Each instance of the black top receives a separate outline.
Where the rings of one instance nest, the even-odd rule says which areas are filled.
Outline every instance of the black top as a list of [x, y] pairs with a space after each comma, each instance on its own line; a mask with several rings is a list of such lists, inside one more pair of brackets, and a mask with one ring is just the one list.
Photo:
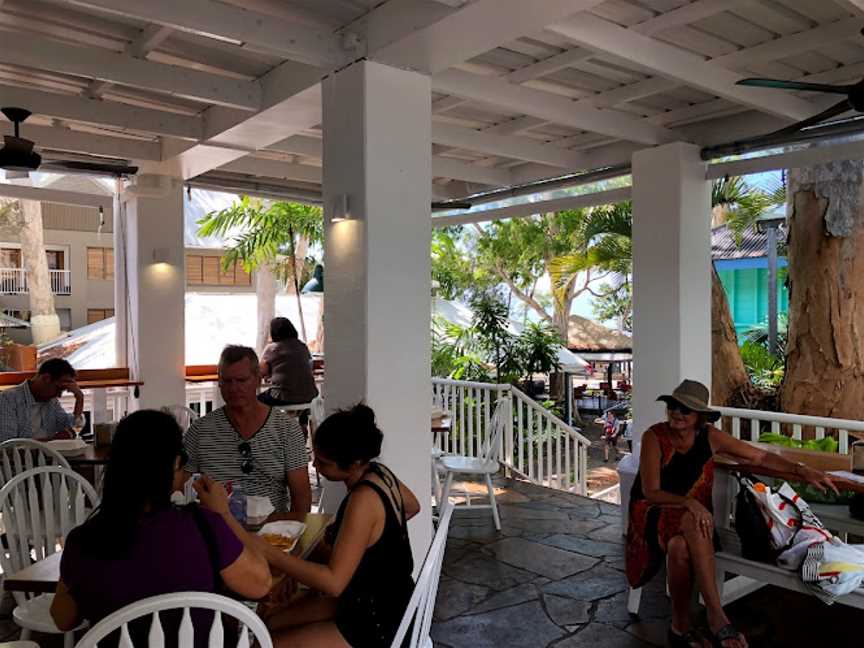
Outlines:
[[374, 462], [368, 472], [377, 475], [385, 485], [389, 494], [377, 484], [367, 479], [361, 479], [342, 502], [335, 521], [328, 531], [328, 540], [333, 544], [341, 526], [346, 508], [352, 493], [362, 486], [370, 487], [380, 498], [385, 510], [385, 525], [379, 540], [366, 550], [351, 580], [339, 598], [336, 619], [336, 625], [348, 643], [354, 648], [390, 646], [413, 591], [413, 557], [408, 536], [404, 504], [397, 479], [389, 469]]

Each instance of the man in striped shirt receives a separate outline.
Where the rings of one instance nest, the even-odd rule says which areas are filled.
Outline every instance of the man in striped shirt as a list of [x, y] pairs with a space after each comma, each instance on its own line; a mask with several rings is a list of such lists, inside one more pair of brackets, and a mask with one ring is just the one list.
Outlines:
[[257, 388], [261, 381], [258, 357], [253, 349], [241, 346], [227, 346], [222, 353], [219, 364], [219, 389], [226, 405], [193, 422], [183, 440], [189, 459], [185, 469], [191, 473], [203, 473], [224, 484], [228, 482], [242, 487], [246, 495], [268, 496], [276, 511], [309, 512], [311, 507], [311, 494], [305, 438], [301, 427], [295, 418], [261, 403], [257, 398]]

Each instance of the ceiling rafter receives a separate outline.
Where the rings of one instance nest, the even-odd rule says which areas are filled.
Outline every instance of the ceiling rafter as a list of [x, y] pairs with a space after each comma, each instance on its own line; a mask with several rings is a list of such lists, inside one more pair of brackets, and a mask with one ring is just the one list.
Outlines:
[[[149, 53], [158, 47], [174, 32], [174, 28], [153, 24], [144, 28], [139, 35], [128, 44], [124, 50], [126, 55], [133, 58], [142, 59], [146, 58]], [[105, 81], [95, 80], [90, 83], [85, 91], [85, 95], [95, 98], [99, 97], [109, 88], [113, 85], [111, 82]]]

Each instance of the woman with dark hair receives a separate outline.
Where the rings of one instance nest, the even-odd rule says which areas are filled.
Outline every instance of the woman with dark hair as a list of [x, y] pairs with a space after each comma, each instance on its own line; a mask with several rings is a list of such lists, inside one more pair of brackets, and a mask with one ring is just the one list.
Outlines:
[[708, 406], [709, 390], [697, 381], [685, 380], [671, 394], [658, 397], [667, 405], [667, 421], [652, 426], [642, 436], [639, 471], [631, 491], [626, 551], [626, 572], [630, 586], [640, 588], [658, 573], [666, 557], [668, 585], [672, 601], [672, 622], [668, 634], [668, 644], [673, 648], [703, 647], [705, 639], [690, 627], [690, 603], [694, 583], [703, 597], [707, 613], [708, 633], [711, 644], [720, 648], [747, 648], [746, 638], [735, 629], [723, 610], [715, 579], [715, 536], [712, 512], [712, 499], [715, 453], [723, 453], [746, 463], [788, 473], [791, 479], [812, 484], [821, 490], [836, 489], [827, 475], [741, 441], [711, 425], [722, 415]]
[[[220, 583], [243, 597], [255, 599], [265, 596], [272, 585], [269, 568], [257, 545], [226, 510], [220, 515], [196, 506], [176, 507], [171, 502], [171, 493], [183, 489], [186, 476], [183, 470], [186, 458], [180, 426], [170, 414], [153, 410], [140, 410], [121, 420], [112, 443], [110, 461], [106, 470], [101, 504], [84, 524], [72, 530], [65, 541], [60, 570], [61, 577], [51, 608], [52, 616], [60, 630], [72, 629], [85, 619], [94, 623], [126, 605], [150, 596], [181, 591], [216, 592]], [[203, 476], [194, 486], [205, 506], [228, 497], [223, 488], [208, 478]], [[196, 634], [206, 643], [208, 625]]]
[[270, 566], [312, 589], [314, 593], [278, 610], [266, 618], [277, 647], [358, 648], [390, 646], [413, 591], [413, 560], [406, 524], [420, 509], [420, 504], [412, 492], [385, 466], [374, 461], [380, 453], [383, 436], [376, 424], [373, 410], [361, 404], [350, 409], [334, 413], [319, 425], [313, 439], [316, 467], [328, 480], [345, 482], [348, 492], [327, 535], [328, 554], [322, 563], [306, 561], [269, 546], [265, 549]]
[[299, 340], [297, 331], [289, 319], [281, 317], [271, 319], [270, 328], [271, 343], [266, 346], [263, 352], [260, 364], [262, 377], [270, 380], [271, 387], [259, 395], [259, 400], [271, 406], [301, 404], [311, 402], [318, 394], [312, 371], [312, 357], [306, 345]]

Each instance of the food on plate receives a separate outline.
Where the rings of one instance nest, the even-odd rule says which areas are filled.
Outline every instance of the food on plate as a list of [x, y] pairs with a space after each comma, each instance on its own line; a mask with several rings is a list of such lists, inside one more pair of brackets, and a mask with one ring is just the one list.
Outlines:
[[292, 536], [272, 533], [262, 533], [261, 536], [267, 543], [283, 550], [289, 550], [293, 548], [296, 538]]

